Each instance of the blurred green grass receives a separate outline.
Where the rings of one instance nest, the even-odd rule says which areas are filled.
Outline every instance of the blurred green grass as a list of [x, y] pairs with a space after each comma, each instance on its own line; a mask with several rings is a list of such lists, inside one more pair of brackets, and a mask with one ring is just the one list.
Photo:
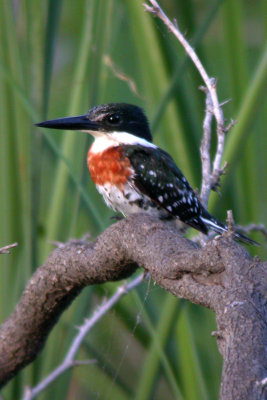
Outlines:
[[[28, 279], [52, 248], [51, 241], [65, 241], [71, 237], [80, 237], [89, 231], [93, 238], [110, 224], [111, 211], [107, 209], [91, 182], [86, 167], [86, 153], [92, 140], [84, 134], [44, 132], [34, 127], [33, 123], [44, 119], [84, 113], [95, 104], [114, 101], [130, 102], [144, 107], [151, 121], [156, 143], [170, 152], [194, 187], [199, 187], [201, 183], [199, 149], [204, 111], [204, 96], [198, 89], [202, 82], [180, 46], [160, 22], [144, 12], [142, 1], [122, 0], [78, 0], [71, 2], [57, 0], [10, 2], [0, 0], [0, 163], [1, 167], [0, 194], [0, 247], [18, 240], [19, 247], [0, 259], [0, 313], [2, 321], [11, 313]], [[221, 359], [210, 333], [215, 329], [214, 316], [210, 311], [178, 300], [157, 287], [152, 287], [148, 299], [144, 302], [146, 289], [144, 285], [124, 298], [93, 330], [79, 354], [80, 358], [98, 358], [98, 365], [79, 367], [65, 374], [41, 395], [39, 399], [162, 399], [213, 399], [218, 397], [221, 367]], [[221, 195], [212, 194], [209, 207], [218, 218], [225, 219], [227, 209], [233, 209], [236, 222], [243, 224], [251, 222], [266, 223], [267, 174], [266, 151], [267, 102], [265, 97], [267, 66], [265, 3], [224, 0], [180, 1], [162, 0], [161, 4], [170, 17], [176, 17], [182, 30], [193, 43], [209, 74], [218, 78], [218, 91], [221, 102], [232, 97], [232, 102], [225, 106], [225, 117], [239, 120], [227, 137], [225, 157], [229, 164], [227, 175], [222, 180]], [[78, 325], [93, 311], [103, 296], [114, 292], [116, 284], [85, 289], [63, 316], [50, 336], [44, 350], [34, 363], [23, 371], [7, 385], [2, 394], [4, 399], [19, 399], [26, 385], [34, 385], [62, 360]], [[266, 245], [256, 250], [261, 257], [266, 257]], [[261, 236], [254, 234], [253, 238], [263, 243]], [[125, 74], [129, 80], [120, 79], [119, 74]], [[135, 84], [137, 93], [132, 89], [131, 82]]]

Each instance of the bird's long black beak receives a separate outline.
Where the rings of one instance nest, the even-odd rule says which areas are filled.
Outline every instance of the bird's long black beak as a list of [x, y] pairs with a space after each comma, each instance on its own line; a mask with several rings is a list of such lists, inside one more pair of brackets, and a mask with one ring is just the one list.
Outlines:
[[39, 127], [55, 129], [70, 130], [88, 130], [97, 131], [99, 127], [97, 123], [93, 121], [90, 120], [87, 115], [82, 115], [80, 116], [72, 117], [60, 118], [58, 119], [50, 120], [35, 124], [35, 125]]

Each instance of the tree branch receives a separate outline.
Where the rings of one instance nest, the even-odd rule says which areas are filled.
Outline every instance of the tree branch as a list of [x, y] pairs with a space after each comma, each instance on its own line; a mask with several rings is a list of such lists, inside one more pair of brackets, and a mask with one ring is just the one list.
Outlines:
[[90, 364], [97, 361], [95, 360], [84, 360], [80, 361], [74, 359], [82, 343], [86, 336], [97, 322], [126, 294], [130, 291], [137, 287], [143, 280], [142, 274], [126, 285], [124, 284], [118, 288], [115, 294], [111, 296], [109, 300], [105, 301], [94, 313], [91, 318], [85, 320], [84, 324], [78, 328], [79, 330], [78, 334], [74, 339], [66, 356], [62, 363], [44, 379], [37, 385], [33, 388], [27, 388], [25, 392], [23, 400], [32, 400], [44, 390], [61, 375], [66, 371], [71, 368], [77, 365], [86, 364]]
[[[217, 339], [220, 350], [224, 358], [224, 364], [222, 390], [222, 399], [251, 398], [257, 392], [267, 390], [258, 385], [267, 375], [267, 355], [264, 347], [266, 343], [266, 314], [265, 303], [267, 275], [267, 265], [251, 258], [246, 250], [231, 240], [228, 236], [215, 239], [202, 248], [185, 238], [168, 223], [156, 220], [146, 215], [140, 214], [121, 221], [111, 226], [93, 242], [78, 240], [69, 241], [66, 245], [53, 251], [45, 264], [38, 269], [29, 282], [14, 312], [0, 327], [0, 381], [2, 386], [23, 367], [31, 362], [41, 350], [50, 331], [62, 313], [82, 289], [87, 285], [119, 280], [131, 275], [137, 269], [137, 264], [143, 266], [151, 275], [155, 282], [178, 297], [186, 298], [193, 302], [213, 309], [216, 313], [219, 335]], [[235, 397], [228, 395], [238, 391], [239, 395]]]
[[[225, 167], [221, 169], [221, 164], [223, 153], [226, 129], [225, 127], [223, 111], [218, 99], [216, 87], [216, 79], [209, 77], [203, 65], [192, 47], [179, 30], [177, 22], [176, 20], [173, 24], [161, 8], [156, 0], [149, 0], [151, 6], [144, 4], [146, 10], [163, 21], [163, 22], [179, 41], [193, 62], [200, 74], [205, 84], [204, 90], [206, 93], [206, 112], [203, 125], [204, 133], [201, 148], [202, 170], [202, 181], [201, 200], [204, 206], [207, 206], [209, 195], [211, 190], [215, 190], [219, 186], [220, 178], [224, 171]], [[209, 150], [211, 135], [211, 123], [214, 115], [217, 127], [217, 148], [213, 163], [212, 172], [211, 169], [211, 163]]]
[[248, 234], [254, 231], [255, 232], [260, 232], [266, 239], [267, 237], [267, 230], [264, 224], [256, 224], [252, 223], [246, 226], [236, 225], [236, 228], [247, 234]]
[[210, 148], [212, 132], [212, 127], [211, 129], [213, 116], [212, 107], [212, 102], [210, 94], [205, 87], [200, 87], [206, 94], [206, 108], [205, 115], [203, 123], [203, 135], [200, 150], [202, 165], [202, 175], [201, 198], [202, 204], [207, 207], [210, 192], [211, 188], [210, 180], [211, 174], [211, 165]]
[[10, 249], [18, 246], [18, 243], [16, 242], [11, 244], [10, 244], [1, 248], [0, 249], [0, 254], [10, 254]]

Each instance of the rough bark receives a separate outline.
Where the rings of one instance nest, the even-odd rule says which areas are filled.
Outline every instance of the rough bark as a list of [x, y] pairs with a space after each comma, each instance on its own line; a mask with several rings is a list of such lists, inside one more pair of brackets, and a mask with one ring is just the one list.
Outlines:
[[216, 333], [219, 349], [224, 359], [221, 389], [221, 400], [242, 399], [267, 399], [267, 387], [262, 384], [267, 375], [267, 313], [266, 309], [267, 297], [267, 264], [252, 258], [246, 250], [227, 236], [212, 240], [204, 247], [200, 248], [194, 243], [186, 239], [169, 224], [141, 214], [121, 221], [111, 226], [93, 242], [81, 240], [72, 240], [52, 252], [45, 264], [39, 267], [28, 283], [15, 310], [0, 328], [0, 382], [2, 386], [22, 368], [33, 360], [42, 348], [49, 333], [62, 313], [85, 286], [123, 279], [131, 275], [140, 264], [150, 272], [154, 281], [177, 297], [181, 297], [214, 310], [216, 314], [218, 329]]

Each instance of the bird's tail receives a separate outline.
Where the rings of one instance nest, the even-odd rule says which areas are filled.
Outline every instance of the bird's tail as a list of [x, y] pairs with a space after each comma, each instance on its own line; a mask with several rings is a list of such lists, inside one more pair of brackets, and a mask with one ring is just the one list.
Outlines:
[[[204, 212], [206, 213], [200, 217], [202, 221], [206, 226], [207, 228], [212, 230], [220, 234], [221, 234], [228, 231], [228, 227], [227, 225], [222, 223], [215, 218], [210, 214], [208, 212]], [[261, 245], [257, 242], [251, 239], [237, 230], [235, 230], [233, 235], [234, 239], [240, 242], [251, 245], [255, 245], [259, 246]]]

